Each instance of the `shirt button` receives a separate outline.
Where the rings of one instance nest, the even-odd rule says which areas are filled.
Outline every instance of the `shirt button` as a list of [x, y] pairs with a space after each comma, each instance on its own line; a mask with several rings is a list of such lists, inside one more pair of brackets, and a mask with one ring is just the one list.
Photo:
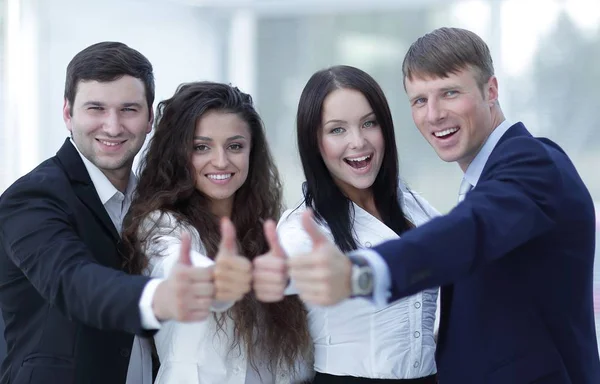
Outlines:
[[421, 303], [419, 302], [415, 302], [414, 306], [416, 307], [414, 308], [418, 308], [417, 309], [421, 307]]
[[240, 370], [240, 369], [239, 367], [235, 367], [233, 370], [235, 375], [239, 374]]
[[372, 245], [370, 242], [366, 242], [365, 245], [368, 249], [369, 248], [373, 246]]
[[413, 368], [418, 368], [420, 364], [419, 361], [416, 361], [413, 366], [415, 367]]
[[122, 357], [129, 357], [130, 355], [130, 350], [127, 348], [120, 348], [119, 352]]
[[419, 338], [420, 337], [420, 333], [419, 331], [415, 331], [414, 336], [415, 338]]

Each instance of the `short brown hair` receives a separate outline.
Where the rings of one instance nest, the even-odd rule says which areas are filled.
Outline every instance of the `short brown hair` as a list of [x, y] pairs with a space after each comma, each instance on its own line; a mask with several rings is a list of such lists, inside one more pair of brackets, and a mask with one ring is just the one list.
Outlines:
[[478, 70], [479, 74], [477, 81], [480, 86], [484, 85], [494, 73], [493, 63], [488, 45], [476, 34], [466, 29], [444, 27], [435, 30], [419, 38], [411, 45], [404, 59], [402, 67], [404, 82], [404, 86], [407, 78], [411, 81], [413, 77], [425, 77], [430, 76], [444, 78], [452, 73], [456, 73], [470, 66]]
[[78, 85], [80, 81], [89, 81], [108, 82], [117, 80], [127, 74], [144, 82], [145, 94], [150, 116], [152, 111], [155, 94], [155, 85], [152, 65], [146, 57], [136, 50], [120, 42], [101, 42], [89, 46], [76, 55], [67, 66], [64, 96], [72, 108]]

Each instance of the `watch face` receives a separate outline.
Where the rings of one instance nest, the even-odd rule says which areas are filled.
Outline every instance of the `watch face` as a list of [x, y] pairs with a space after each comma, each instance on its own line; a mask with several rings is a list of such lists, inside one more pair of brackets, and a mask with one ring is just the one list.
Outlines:
[[368, 289], [370, 285], [371, 277], [369, 273], [364, 273], [364, 272], [360, 274], [358, 281], [358, 286], [359, 286], [361, 290], [366, 290]]

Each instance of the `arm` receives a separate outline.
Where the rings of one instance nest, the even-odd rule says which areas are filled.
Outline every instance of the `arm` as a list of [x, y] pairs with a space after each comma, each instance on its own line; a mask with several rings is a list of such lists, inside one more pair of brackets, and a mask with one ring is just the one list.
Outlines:
[[42, 186], [42, 181], [25, 178], [18, 182], [5, 193], [0, 202], [0, 240], [8, 257], [23, 273], [32, 285], [49, 304], [58, 308], [70, 319], [75, 319], [98, 329], [117, 330], [133, 333], [143, 334], [138, 305], [142, 291], [149, 279], [143, 276], [132, 276], [120, 271], [98, 264], [87, 245], [78, 234], [78, 228], [74, 227], [73, 215], [68, 203], [60, 194]]
[[502, 158], [489, 159], [492, 165], [485, 173], [489, 176], [481, 180], [462, 203], [445, 216], [439, 217], [407, 233], [400, 239], [384, 243], [373, 249], [383, 258], [389, 268], [392, 282], [392, 300], [409, 295], [427, 288], [448, 284], [460, 279], [477, 269], [504, 256], [534, 238], [550, 230], [555, 224], [555, 218], [561, 202], [563, 183], [558, 169], [542, 144], [529, 138], [516, 138], [505, 141], [494, 153]]
[[[291, 258], [301, 254], [309, 252], [312, 248], [312, 241], [303, 228], [301, 222], [301, 210], [291, 212], [289, 215], [284, 214], [277, 225], [277, 234], [282, 248], [286, 255]], [[285, 290], [285, 295], [292, 295], [299, 294], [293, 281], [291, 278], [288, 285]]]
[[[148, 273], [151, 277], [160, 278], [164, 279], [169, 276], [173, 267], [177, 262], [179, 258], [181, 247], [181, 238], [183, 233], [186, 232], [190, 234], [192, 241], [192, 248], [190, 254], [190, 258], [194, 267], [208, 267], [214, 265], [214, 261], [205, 255], [204, 249], [199, 235], [195, 228], [180, 222], [171, 213], [154, 211], [142, 223], [140, 233], [140, 238], [145, 240], [142, 247], [149, 260]], [[225, 302], [217, 301], [213, 301], [210, 308], [214, 312], [223, 312], [229, 309], [235, 303], [231, 301]]]

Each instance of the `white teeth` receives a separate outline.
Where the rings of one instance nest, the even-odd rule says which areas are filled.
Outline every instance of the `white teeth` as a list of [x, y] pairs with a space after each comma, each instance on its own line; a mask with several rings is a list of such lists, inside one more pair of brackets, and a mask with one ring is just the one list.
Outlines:
[[210, 174], [206, 176], [208, 177], [208, 178], [216, 180], [223, 180], [228, 179], [233, 176], [231, 175], [233, 174]]
[[445, 130], [437, 132], [433, 132], [436, 137], [443, 137], [458, 131], [458, 128], [456, 127], [452, 128], [446, 129]]
[[357, 158], [346, 158], [346, 160], [356, 162], [362, 161], [366, 160], [370, 158], [370, 155], [366, 156], [365, 156]]
[[101, 143], [107, 146], [115, 146], [120, 144], [118, 141], [117, 143], [105, 141], [101, 140], [99, 140]]

